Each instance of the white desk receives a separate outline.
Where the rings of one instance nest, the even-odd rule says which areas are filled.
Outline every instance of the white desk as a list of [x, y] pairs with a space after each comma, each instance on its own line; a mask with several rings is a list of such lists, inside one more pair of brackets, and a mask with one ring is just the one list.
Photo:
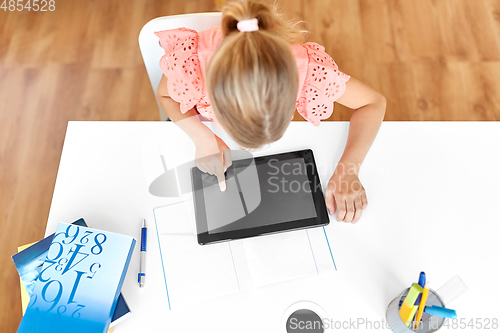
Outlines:
[[[115, 332], [281, 332], [281, 315], [293, 303], [304, 300], [315, 302], [323, 308], [332, 320], [346, 322], [364, 319], [379, 322], [385, 320], [385, 310], [390, 301], [417, 279], [420, 271], [426, 271], [431, 287], [437, 289], [457, 273], [470, 289], [450, 305], [465, 321], [500, 317], [499, 266], [500, 220], [498, 206], [500, 199], [500, 123], [392, 122], [384, 124], [362, 168], [360, 177], [367, 191], [369, 206], [357, 225], [338, 223], [333, 219], [327, 230], [338, 272], [278, 284], [222, 298], [184, 310], [169, 312], [153, 217], [153, 208], [170, 203], [173, 199], [153, 197], [148, 191], [149, 180], [145, 173], [162, 169], [160, 159], [151, 160], [156, 151], [164, 154], [169, 168], [194, 157], [194, 147], [186, 135], [170, 122], [69, 122], [52, 202], [46, 234], [54, 232], [59, 222], [68, 222], [83, 217], [91, 227], [130, 235], [139, 239], [141, 218], [149, 220], [146, 287], [141, 289], [137, 285], [139, 258], [137, 246], [122, 290], [133, 312], [131, 317], [116, 327]], [[307, 148], [313, 148], [323, 185], [327, 181], [341, 155], [347, 135], [348, 123], [340, 122], [322, 123], [319, 129], [303, 122], [291, 124], [284, 137], [256, 155]], [[361, 325], [357, 331], [372, 331]], [[335, 330], [345, 332], [351, 329]]]

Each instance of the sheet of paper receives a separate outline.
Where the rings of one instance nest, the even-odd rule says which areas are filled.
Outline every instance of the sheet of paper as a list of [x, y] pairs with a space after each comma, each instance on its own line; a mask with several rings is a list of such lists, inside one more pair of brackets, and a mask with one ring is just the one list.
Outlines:
[[[316, 254], [312, 247], [310, 233], [322, 232], [322, 228], [314, 228], [307, 230], [301, 230], [262, 236], [253, 238], [249, 238], [244, 240], [248, 266], [254, 287], [262, 286], [291, 279], [320, 274], [317, 261]], [[333, 263], [330, 257], [329, 261], [321, 262], [322, 268], [322, 273], [326, 271], [325, 266], [333, 268]], [[323, 249], [328, 255], [329, 251], [327, 247]]]
[[155, 209], [154, 213], [170, 307], [172, 310], [252, 288], [287, 280], [324, 273], [335, 269], [334, 264], [323, 228], [314, 228], [201, 246], [197, 241], [193, 201], [189, 200], [179, 203]]
[[170, 309], [178, 308], [240, 291], [238, 280], [229, 243], [221, 243], [210, 246], [200, 246], [197, 242], [192, 201], [162, 207], [154, 210], [166, 285], [168, 292]]

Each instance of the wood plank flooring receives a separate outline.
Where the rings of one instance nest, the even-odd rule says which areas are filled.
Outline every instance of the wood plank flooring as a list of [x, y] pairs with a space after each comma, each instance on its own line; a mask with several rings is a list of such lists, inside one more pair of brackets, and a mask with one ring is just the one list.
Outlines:
[[[38, 240], [43, 236], [68, 120], [159, 120], [156, 104], [138, 48], [137, 37], [142, 26], [155, 17], [185, 13], [215, 11], [214, 0], [56, 0], [56, 10], [52, 12], [11, 12], [0, 10], [0, 324], [0, 332], [15, 332], [21, 319], [21, 309], [18, 277], [10, 257], [20, 245]], [[342, 70], [363, 80], [384, 94], [388, 100], [386, 120], [500, 120], [500, 0], [281, 0], [281, 7], [288, 16], [305, 21], [310, 32], [309, 40], [323, 44]], [[331, 120], [348, 120], [352, 111], [337, 104]]]

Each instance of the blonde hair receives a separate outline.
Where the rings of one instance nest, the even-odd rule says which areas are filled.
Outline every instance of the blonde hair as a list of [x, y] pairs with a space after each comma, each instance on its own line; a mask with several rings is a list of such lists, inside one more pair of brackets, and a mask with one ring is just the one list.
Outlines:
[[[305, 32], [284, 18], [273, 8], [262, 2], [248, 0], [231, 2], [223, 8], [221, 27], [224, 38], [213, 55], [207, 69], [206, 83], [210, 101], [217, 119], [237, 143], [248, 148], [258, 148], [264, 144], [273, 142], [282, 137], [293, 116], [298, 90], [298, 72], [296, 62], [289, 45], [303, 42]], [[252, 32], [239, 32], [236, 25], [239, 21], [254, 18], [258, 19], [259, 30]]]

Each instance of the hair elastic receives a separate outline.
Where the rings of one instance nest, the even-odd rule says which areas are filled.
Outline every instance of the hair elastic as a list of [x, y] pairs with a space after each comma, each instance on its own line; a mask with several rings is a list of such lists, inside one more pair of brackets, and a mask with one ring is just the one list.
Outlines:
[[237, 23], [237, 29], [241, 32], [248, 32], [259, 31], [258, 20], [257, 18], [253, 18], [253, 19], [242, 20]]

